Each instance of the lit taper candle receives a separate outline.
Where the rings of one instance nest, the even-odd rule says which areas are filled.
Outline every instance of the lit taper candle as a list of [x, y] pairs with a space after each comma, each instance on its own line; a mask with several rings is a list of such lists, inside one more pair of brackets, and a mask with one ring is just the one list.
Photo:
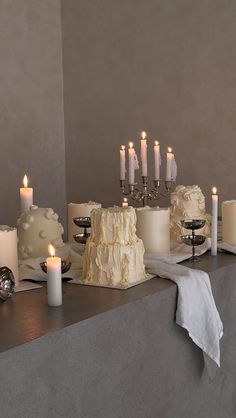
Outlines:
[[26, 173], [23, 178], [23, 188], [20, 188], [20, 199], [21, 209], [21, 213], [23, 213], [27, 212], [30, 208], [31, 205], [33, 205], [33, 188], [28, 187], [28, 179], [26, 175]]
[[160, 156], [160, 146], [158, 141], [155, 141], [154, 144], [154, 180], [159, 180], [160, 178], [160, 165], [161, 161]]
[[57, 257], [55, 257], [55, 249], [51, 244], [48, 246], [48, 250], [50, 255], [51, 256], [46, 259], [47, 269], [47, 289], [48, 305], [54, 307], [62, 305], [62, 289], [61, 266], [61, 258]]
[[135, 177], [135, 151], [133, 146], [133, 142], [129, 142], [129, 147], [128, 151], [129, 157], [129, 185], [134, 185]]
[[171, 146], [170, 148], [169, 146], [167, 152], [166, 169], [166, 181], [171, 181], [172, 179], [172, 162], [174, 158], [174, 154], [173, 154]]
[[125, 180], [126, 167], [125, 166], [125, 147], [123, 144], [120, 149], [120, 180]]
[[147, 136], [146, 132], [142, 131], [141, 134], [141, 153], [142, 171], [142, 176], [147, 176]]
[[213, 187], [212, 192], [212, 212], [211, 231], [211, 254], [212, 256], [216, 256], [217, 254], [217, 232], [218, 212], [218, 199], [217, 188], [215, 187]]

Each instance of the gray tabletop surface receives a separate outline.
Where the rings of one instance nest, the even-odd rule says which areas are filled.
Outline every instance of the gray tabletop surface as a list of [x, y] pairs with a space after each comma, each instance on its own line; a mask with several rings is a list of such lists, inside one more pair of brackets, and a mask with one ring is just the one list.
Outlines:
[[[131, 303], [148, 295], [165, 291], [176, 285], [168, 280], [156, 277], [149, 281], [127, 290], [119, 290], [70, 284], [66, 283], [63, 284], [63, 304], [61, 307], [51, 308], [47, 306], [46, 286], [40, 289], [17, 293], [12, 299], [1, 303], [0, 312], [0, 352], [2, 352], [40, 337], [62, 329], [67, 326], [71, 325], [126, 304]], [[211, 272], [230, 265], [236, 263], [236, 256], [231, 254], [221, 253], [216, 257], [211, 257], [210, 253], [205, 253], [199, 262], [193, 263], [187, 261], [181, 264], [207, 272]]]

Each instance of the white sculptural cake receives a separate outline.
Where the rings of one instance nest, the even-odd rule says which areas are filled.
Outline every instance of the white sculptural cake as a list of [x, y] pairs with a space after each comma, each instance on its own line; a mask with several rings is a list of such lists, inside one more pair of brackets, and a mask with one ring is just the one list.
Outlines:
[[63, 246], [62, 234], [65, 232], [62, 226], [58, 221], [58, 215], [50, 208], [39, 208], [33, 204], [29, 211], [21, 215], [17, 222], [18, 246], [19, 259], [24, 259], [38, 257], [47, 253], [49, 244], [52, 244], [56, 248]]
[[211, 227], [210, 226], [211, 216], [206, 213], [205, 206], [205, 198], [199, 186], [195, 185], [191, 186], [185, 186], [181, 185], [176, 187], [175, 191], [171, 194], [170, 231], [171, 237], [171, 241], [177, 242], [181, 242], [181, 235], [189, 234], [191, 232], [183, 228], [181, 224], [181, 220], [186, 219], [205, 219], [206, 221], [204, 228], [198, 230], [197, 233], [201, 235], [210, 236]]
[[95, 283], [103, 285], [124, 287], [141, 280], [145, 278], [145, 270], [143, 261], [144, 251], [143, 241], [136, 236], [136, 214], [134, 208], [130, 207], [127, 208], [113, 207], [107, 208], [94, 209], [91, 213], [91, 235], [87, 242], [84, 255], [83, 278], [83, 283]]
[[148, 252], [160, 254], [163, 253], [170, 253], [170, 212], [169, 208], [165, 208], [153, 207], [146, 206], [146, 207], [136, 209], [137, 217], [137, 234], [139, 238], [143, 240], [145, 251]]

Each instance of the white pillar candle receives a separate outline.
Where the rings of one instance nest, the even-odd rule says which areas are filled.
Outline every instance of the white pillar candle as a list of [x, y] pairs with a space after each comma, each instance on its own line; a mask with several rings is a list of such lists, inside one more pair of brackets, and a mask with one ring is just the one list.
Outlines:
[[49, 244], [49, 253], [51, 256], [46, 259], [47, 269], [47, 289], [48, 305], [54, 307], [62, 305], [62, 289], [61, 266], [61, 258], [57, 257], [55, 257], [55, 250], [53, 246]]
[[218, 211], [218, 198], [217, 191], [216, 187], [213, 187], [212, 192], [212, 213], [211, 232], [211, 254], [212, 256], [216, 256], [217, 254], [217, 231]]
[[172, 173], [172, 161], [174, 158], [174, 154], [172, 152], [172, 148], [168, 147], [167, 157], [166, 164], [166, 181], [171, 181]]
[[128, 153], [129, 155], [129, 185], [134, 185], [135, 179], [135, 151], [133, 147], [133, 142], [130, 142], [129, 145]]
[[126, 198], [124, 198], [122, 203], [122, 207], [125, 208], [129, 207], [128, 206], [128, 199]]
[[12, 270], [15, 280], [15, 286], [19, 286], [19, 277], [18, 264], [17, 241], [17, 232], [16, 228], [13, 228], [6, 225], [1, 225], [0, 228], [0, 267], [6, 266]]
[[147, 207], [142, 208], [136, 208], [137, 220], [137, 236], [142, 239], [146, 252], [154, 253], [159, 254], [168, 254], [170, 251], [170, 212], [169, 208]]
[[147, 135], [145, 131], [141, 132], [141, 153], [142, 171], [142, 176], [147, 176]]
[[20, 199], [21, 209], [21, 213], [25, 213], [29, 210], [31, 205], [33, 205], [33, 188], [29, 188], [28, 185], [28, 179], [26, 175], [24, 175], [23, 182], [23, 188], [20, 188]]
[[126, 170], [125, 163], [125, 147], [126, 146], [122, 145], [120, 151], [120, 180], [125, 180], [125, 174]]
[[158, 141], [155, 141], [154, 146], [154, 180], [159, 180], [160, 178], [160, 161], [161, 163], [160, 156], [160, 146]]
[[235, 247], [236, 245], [236, 200], [229, 200], [227, 201], [223, 201], [222, 204], [222, 239], [223, 243], [225, 243]]

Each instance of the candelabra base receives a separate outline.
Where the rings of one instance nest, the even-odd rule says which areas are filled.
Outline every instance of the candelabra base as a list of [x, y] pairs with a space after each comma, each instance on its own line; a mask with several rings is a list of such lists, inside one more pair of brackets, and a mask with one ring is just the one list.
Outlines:
[[120, 185], [121, 191], [124, 196], [130, 196], [134, 201], [138, 202], [142, 202], [143, 207], [147, 206], [149, 200], [158, 200], [162, 197], [168, 197], [170, 194], [172, 187], [172, 185], [173, 181], [169, 181], [169, 180], [164, 182], [166, 192], [164, 193], [160, 191], [161, 184], [161, 180], [154, 180], [154, 188], [153, 188], [149, 190], [148, 187], [148, 177], [144, 176], [142, 178], [142, 190], [141, 190], [134, 184], [129, 184], [128, 187], [128, 191], [126, 191], [126, 187], [125, 180], [120, 180]]

